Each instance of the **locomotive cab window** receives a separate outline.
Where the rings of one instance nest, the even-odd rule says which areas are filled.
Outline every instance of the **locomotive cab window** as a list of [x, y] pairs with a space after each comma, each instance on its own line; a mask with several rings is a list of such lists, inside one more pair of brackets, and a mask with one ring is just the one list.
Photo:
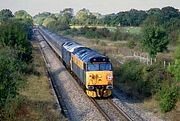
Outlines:
[[100, 64], [100, 70], [112, 70], [112, 68], [111, 64], [107, 63], [102, 63], [104, 64]]
[[88, 64], [87, 69], [89, 71], [99, 71], [108, 70], [112, 70], [112, 68], [111, 64], [107, 63], [104, 63], [100, 64]]
[[88, 71], [98, 71], [99, 69], [99, 64], [88, 64], [88, 68], [87, 66]]

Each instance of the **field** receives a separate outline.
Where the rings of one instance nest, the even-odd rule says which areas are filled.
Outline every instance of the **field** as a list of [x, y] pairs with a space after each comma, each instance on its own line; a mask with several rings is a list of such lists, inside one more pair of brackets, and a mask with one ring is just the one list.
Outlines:
[[[121, 27], [123, 31], [131, 34], [139, 34], [141, 30], [141, 27]], [[108, 26], [89, 26], [87, 27], [92, 27], [103, 28], [107, 28], [111, 31], [114, 32], [117, 28], [116, 27]], [[72, 28], [77, 28], [77, 29], [82, 27], [84, 26], [80, 26], [77, 25], [73, 26], [69, 26]]]
[[38, 43], [37, 42], [33, 42], [33, 55], [34, 59], [33, 63], [36, 71], [35, 71], [33, 75], [29, 75], [27, 78], [28, 81], [24, 88], [19, 92], [21, 96], [22, 96], [24, 100], [22, 105], [20, 109], [18, 110], [14, 119], [15, 120], [27, 121], [36, 120], [40, 120], [47, 121], [51, 120], [55, 121], [60, 119], [62, 120], [66, 120], [66, 119], [57, 109], [57, 105], [55, 99], [55, 98], [52, 93], [52, 91], [49, 80], [48, 79], [47, 74], [45, 70], [45, 65], [39, 49], [38, 47]]

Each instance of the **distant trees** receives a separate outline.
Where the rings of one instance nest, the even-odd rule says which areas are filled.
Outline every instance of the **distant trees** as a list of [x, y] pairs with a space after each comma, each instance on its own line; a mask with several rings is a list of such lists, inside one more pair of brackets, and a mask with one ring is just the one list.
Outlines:
[[44, 20], [50, 15], [52, 14], [48, 12], [42, 12], [44, 13], [40, 13], [34, 16], [33, 19], [36, 24], [42, 25]]
[[64, 21], [51, 21], [47, 26], [49, 29], [55, 32], [58, 32], [63, 31], [69, 29], [70, 29], [70, 27], [68, 23]]
[[76, 21], [79, 25], [84, 25], [88, 24], [88, 18], [91, 17], [91, 13], [88, 9], [82, 8], [84, 9], [79, 10], [76, 15], [75, 17]]
[[162, 8], [161, 12], [162, 10], [162, 16], [164, 21], [166, 22], [172, 19], [173, 18], [180, 18], [180, 15], [179, 10], [169, 6]]
[[173, 8], [168, 6], [161, 9], [155, 8], [149, 10], [148, 12], [148, 16], [144, 22], [143, 29], [143, 37], [142, 42], [141, 40], [142, 45], [149, 54], [154, 57], [158, 52], [162, 52], [167, 49], [167, 46], [170, 41], [171, 45], [173, 42], [173, 44], [177, 42], [177, 40], [180, 30], [180, 18], [179, 20], [180, 15], [178, 9]]
[[[151, 16], [155, 16], [161, 18], [161, 23], [167, 22], [168, 21], [173, 18], [178, 18], [180, 17], [179, 10], [169, 6], [161, 9], [157, 8], [151, 8], [151, 9], [147, 11], [132, 9], [128, 11], [123, 11], [118, 13], [114, 13], [105, 15], [101, 15], [100, 13], [94, 13], [89, 11], [88, 9], [84, 8], [78, 11], [75, 16], [72, 8], [67, 8], [59, 12], [56, 17], [61, 21], [65, 21], [70, 24], [75, 25], [99, 25], [118, 26], [140, 26], [147, 17]], [[39, 24], [42, 24], [45, 18], [51, 15], [51, 13], [45, 12], [40, 14], [39, 14], [34, 17], [35, 22]]]
[[60, 22], [64, 21], [65, 23], [65, 21], [69, 24], [70, 24], [73, 17], [74, 11], [72, 8], [65, 8], [64, 10], [60, 11], [60, 17], [59, 15], [58, 20], [62, 21]]
[[8, 9], [4, 9], [0, 11], [0, 22], [3, 21], [9, 20], [8, 19], [13, 17], [14, 16], [10, 10]]
[[57, 18], [56, 17], [56, 16], [52, 14], [52, 15], [49, 16], [45, 18], [45, 19], [42, 24], [42, 25], [47, 27], [49, 23], [50, 25], [51, 22], [55, 22]]
[[18, 10], [20, 11], [16, 11], [15, 14], [15, 18], [22, 19], [32, 19], [32, 16], [28, 14], [25, 10]]

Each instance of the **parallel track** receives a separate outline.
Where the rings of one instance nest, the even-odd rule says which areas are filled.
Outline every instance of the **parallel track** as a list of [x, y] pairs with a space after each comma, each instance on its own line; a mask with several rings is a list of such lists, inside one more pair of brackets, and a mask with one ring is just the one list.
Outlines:
[[[97, 108], [104, 118], [108, 121], [116, 120], [125, 121], [132, 121], [132, 119], [121, 109], [119, 108], [121, 107], [116, 106], [111, 99], [98, 100], [98, 99], [89, 98], [92, 102]], [[50, 42], [46, 40], [44, 36], [40, 31], [39, 29], [39, 32], [50, 47], [58, 58], [61, 60], [59, 61], [62, 61], [61, 57], [55, 48]]]
[[133, 121], [120, 107], [113, 103], [114, 102], [110, 99], [105, 99], [103, 100], [90, 98], [90, 99], [97, 108], [99, 111], [107, 121], [117, 121], [115, 120], [122, 121]]
[[[58, 88], [56, 88], [56, 82], [54, 78], [50, 69], [50, 64], [43, 51], [42, 50], [42, 49], [39, 44], [38, 46], [43, 57], [44, 62], [45, 62], [47, 74], [48, 74], [51, 85], [52, 86], [58, 101], [59, 105], [62, 110], [61, 111], [64, 115], [66, 117], [70, 116], [68, 114], [67, 108], [64, 104], [64, 102], [61, 98], [61, 94]], [[42, 36], [43, 40], [39, 40], [39, 41], [43, 41], [48, 42], [46, 40], [40, 31], [37, 32]], [[50, 46], [48, 43], [47, 44]], [[52, 49], [51, 46], [50, 48]]]

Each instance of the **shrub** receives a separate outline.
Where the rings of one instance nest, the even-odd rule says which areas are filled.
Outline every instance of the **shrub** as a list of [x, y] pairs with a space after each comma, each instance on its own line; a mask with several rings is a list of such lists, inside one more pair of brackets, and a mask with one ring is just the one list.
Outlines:
[[53, 31], [56, 32], [58, 32], [70, 29], [70, 27], [68, 23], [67, 22], [57, 21], [53, 21], [51, 22], [47, 25], [47, 29], [48, 28]]
[[28, 31], [25, 26], [24, 24], [26, 23], [22, 23], [18, 21], [16, 21], [10, 22], [12, 21], [6, 23], [5, 22], [3, 26], [0, 26], [0, 43], [1, 43], [5, 46], [9, 46], [15, 48], [18, 52], [18, 59], [26, 62], [30, 62], [32, 58], [31, 53], [32, 55], [32, 47], [30, 41], [28, 39]]
[[122, 29], [118, 28], [117, 30], [116, 28], [116, 31], [111, 33], [110, 38], [111, 39], [114, 41], [120, 40], [121, 41], [128, 40], [133, 37], [133, 36], [128, 33], [125, 32], [124, 33]]
[[62, 32], [63, 35], [68, 35], [75, 36], [79, 35], [79, 33], [78, 29], [74, 28], [70, 29], [68, 29]]
[[[139, 63], [136, 61], [129, 61], [127, 62], [126, 62], [122, 65], [121, 66], [117, 72], [115, 72], [116, 77], [118, 77], [118, 78], [119, 83], [125, 83], [129, 90], [130, 90], [129, 93], [134, 96], [137, 96], [137, 94], [139, 94], [138, 96], [142, 97], [142, 96], [147, 97], [148, 97], [155, 94], [160, 91], [162, 87], [163, 89], [164, 83], [171, 83], [166, 80], [171, 80], [169, 76], [167, 76], [167, 71], [163, 67], [159, 66], [159, 64], [148, 66], [143, 65]], [[127, 89], [126, 91], [128, 91]]]
[[164, 87], [160, 92], [160, 103], [159, 103], [161, 111], [163, 112], [167, 112], [175, 108], [178, 96], [178, 88], [176, 86], [173, 86], [169, 87]]
[[128, 41], [128, 47], [132, 49], [136, 46], [136, 43], [135, 42], [131, 40], [132, 41]]
[[97, 31], [98, 35], [102, 38], [106, 38], [110, 36], [110, 31], [106, 28], [99, 28], [101, 29], [97, 29]]
[[[0, 110], [4, 112], [4, 114], [8, 114], [9, 115], [13, 113], [14, 109], [14, 107], [9, 105], [15, 102], [13, 101], [16, 100], [16, 97], [18, 93], [18, 88], [21, 80], [20, 75], [20, 70], [18, 66], [17, 61], [14, 54], [12, 54], [12, 51], [9, 51], [1, 50], [2, 52], [0, 54]], [[1, 115], [1, 117], [4, 117], [6, 115]], [[8, 49], [7, 47], [6, 49]]]
[[166, 73], [167, 73], [165, 68], [163, 68], [160, 64], [156, 64], [154, 65], [146, 66], [143, 71], [144, 75], [143, 73], [143, 78], [146, 82], [148, 85], [150, 90], [149, 91], [150, 94], [153, 95], [151, 94], [155, 94], [163, 87], [163, 83], [164, 83], [168, 82], [166, 80], [167, 76], [166, 78]]
[[145, 87], [146, 83], [143, 79], [142, 77], [143, 75], [143, 69], [144, 67], [136, 61], [129, 61], [127, 62], [122, 65], [121, 66], [116, 74], [117, 77], [120, 77], [118, 78], [120, 83], [125, 83], [127, 85], [128, 89], [129, 90], [126, 90], [129, 94], [133, 96], [137, 96], [137, 94], [140, 95], [138, 94], [143, 94], [143, 90]]

